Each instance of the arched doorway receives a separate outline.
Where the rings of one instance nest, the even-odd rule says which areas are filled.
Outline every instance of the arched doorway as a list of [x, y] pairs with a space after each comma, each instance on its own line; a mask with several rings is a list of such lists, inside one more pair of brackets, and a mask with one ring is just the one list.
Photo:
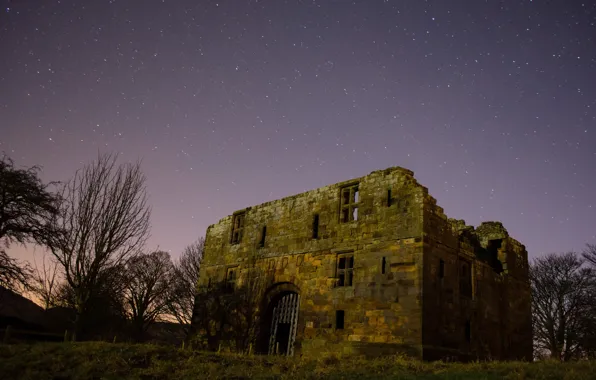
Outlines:
[[265, 298], [266, 312], [262, 327], [261, 328], [260, 351], [265, 354], [274, 355], [274, 354], [291, 356], [294, 354], [296, 335], [298, 326], [300, 297], [297, 287], [289, 283], [275, 285], [270, 291]]

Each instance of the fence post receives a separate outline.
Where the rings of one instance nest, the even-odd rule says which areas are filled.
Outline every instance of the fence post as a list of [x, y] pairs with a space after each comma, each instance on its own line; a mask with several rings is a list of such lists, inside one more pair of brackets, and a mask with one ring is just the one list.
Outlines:
[[9, 325], [7, 325], [5, 329], [3, 340], [4, 343], [8, 343], [8, 342], [10, 338], [10, 334], [11, 326]]

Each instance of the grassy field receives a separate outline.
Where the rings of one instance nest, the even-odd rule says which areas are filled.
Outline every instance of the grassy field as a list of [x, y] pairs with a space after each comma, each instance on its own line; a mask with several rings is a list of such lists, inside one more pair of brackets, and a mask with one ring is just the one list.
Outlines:
[[531, 363], [509, 362], [489, 362], [463, 364], [455, 363], [423, 363], [396, 357], [369, 360], [332, 357], [318, 360], [305, 360], [290, 358], [220, 354], [183, 350], [165, 346], [98, 343], [42, 343], [29, 345], [0, 345], [0, 379], [62, 380], [71, 379], [227, 379], [450, 379], [596, 379], [596, 362], [561, 363], [551, 362]]

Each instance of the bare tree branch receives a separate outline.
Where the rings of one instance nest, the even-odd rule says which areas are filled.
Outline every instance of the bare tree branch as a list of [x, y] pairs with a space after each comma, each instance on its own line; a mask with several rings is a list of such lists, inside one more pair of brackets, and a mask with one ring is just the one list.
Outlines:
[[199, 238], [198, 240], [185, 248], [177, 263], [175, 264], [173, 281], [168, 290], [168, 301], [167, 306], [169, 314], [173, 316], [178, 322], [183, 325], [188, 333], [192, 319], [193, 309], [197, 292], [197, 286], [199, 275], [199, 271], [204, 249], [204, 238]]
[[595, 269], [596, 269], [596, 244], [586, 244], [586, 247], [582, 254], [586, 261]]
[[41, 260], [41, 268], [38, 264], [36, 259], [34, 257], [34, 269], [31, 278], [31, 290], [40, 300], [44, 309], [48, 309], [56, 304], [56, 294], [58, 286], [58, 262], [44, 254]]
[[139, 163], [133, 164], [117, 165], [117, 155], [100, 155], [95, 162], [78, 171], [62, 190], [59, 214], [54, 220], [53, 234], [47, 243], [60, 266], [63, 270], [65, 279], [75, 294], [75, 307], [77, 311], [77, 321], [74, 328], [80, 334], [80, 319], [83, 315], [89, 301], [97, 289], [99, 279], [110, 269], [125, 265], [127, 261], [142, 249], [149, 234], [150, 209], [147, 204], [144, 176]]
[[55, 183], [45, 184], [38, 177], [39, 167], [20, 169], [16, 168], [13, 161], [7, 155], [1, 155], [0, 160], [0, 286], [4, 287], [17, 292], [26, 288], [32, 271], [29, 265], [19, 263], [8, 255], [4, 249], [9, 247], [13, 243], [25, 244], [30, 242], [41, 243], [45, 242], [51, 230], [48, 223], [56, 215], [58, 208], [58, 197], [49, 191], [49, 187]]
[[532, 292], [533, 325], [535, 345], [535, 351], [539, 353], [547, 352], [550, 357], [565, 361], [580, 357], [583, 352], [583, 345], [586, 320], [585, 316], [590, 314], [591, 305], [590, 296], [594, 289], [594, 275], [593, 271], [585, 267], [582, 259], [575, 253], [570, 252], [563, 254], [551, 254], [535, 259], [530, 269], [530, 276]]
[[126, 303], [128, 307], [128, 313], [132, 326], [134, 332], [134, 336], [137, 341], [143, 341], [147, 331], [151, 324], [152, 324], [167, 311], [167, 292], [174, 277], [173, 265], [168, 252], [159, 251], [148, 254], [140, 255], [135, 257], [129, 261], [126, 267], [125, 296]]

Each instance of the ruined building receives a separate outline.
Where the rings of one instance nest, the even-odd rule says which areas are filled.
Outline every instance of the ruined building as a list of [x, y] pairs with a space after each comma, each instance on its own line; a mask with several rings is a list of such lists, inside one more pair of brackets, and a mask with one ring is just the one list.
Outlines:
[[259, 301], [260, 329], [257, 350], [264, 353], [316, 355], [322, 352], [336, 352], [375, 355], [402, 352], [427, 360], [444, 358], [461, 359], [532, 359], [530, 294], [527, 253], [524, 246], [510, 236], [500, 222], [486, 222], [475, 228], [462, 221], [448, 218], [425, 187], [419, 184], [410, 170], [395, 167], [384, 170], [375, 171], [366, 176], [240, 210], [209, 227], [206, 236], [204, 257], [198, 287], [205, 288], [216, 282], [239, 286], [250, 269], [258, 268], [268, 276], [266, 290]]

